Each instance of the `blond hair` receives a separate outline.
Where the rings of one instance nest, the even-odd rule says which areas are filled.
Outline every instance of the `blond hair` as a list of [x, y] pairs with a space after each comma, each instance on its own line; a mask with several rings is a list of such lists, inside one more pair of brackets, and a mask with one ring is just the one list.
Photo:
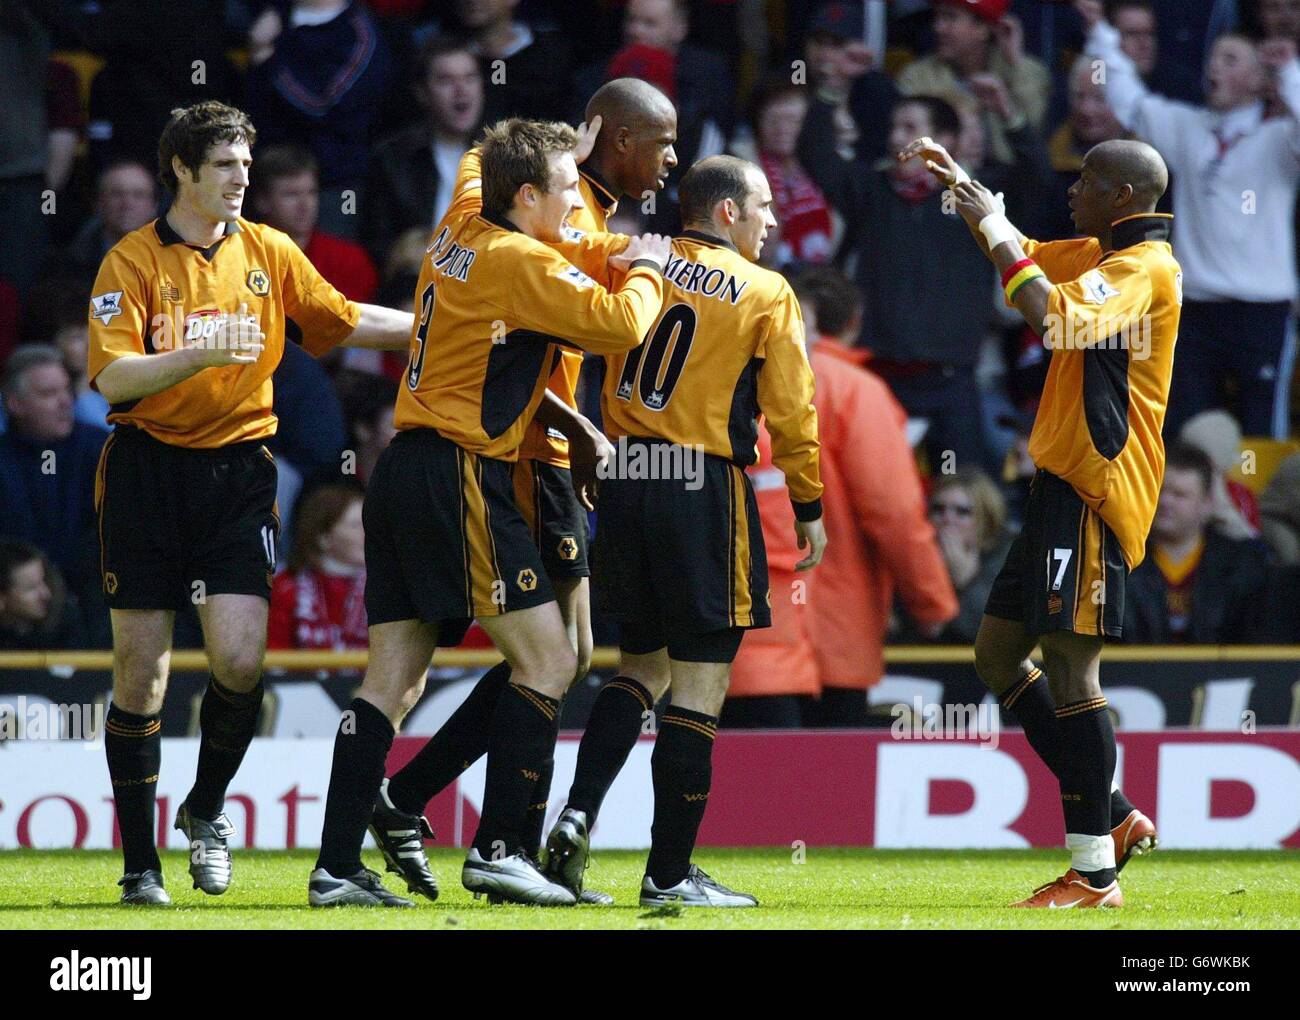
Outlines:
[[1002, 537], [1006, 520], [1006, 505], [1004, 497], [997, 487], [985, 473], [977, 469], [966, 468], [949, 475], [940, 475], [935, 481], [931, 495], [932, 499], [948, 489], [961, 489], [968, 493], [972, 502], [980, 551], [986, 552], [998, 545]]

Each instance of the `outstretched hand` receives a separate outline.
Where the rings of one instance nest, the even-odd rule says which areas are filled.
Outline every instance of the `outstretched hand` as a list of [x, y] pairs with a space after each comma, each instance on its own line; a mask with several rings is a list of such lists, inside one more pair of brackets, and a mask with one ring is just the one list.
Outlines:
[[988, 215], [1005, 211], [1001, 200], [976, 179], [955, 184], [952, 188], [957, 204], [956, 208], [967, 224], [974, 228]]
[[921, 137], [912, 142], [897, 154], [898, 161], [902, 163], [919, 156], [925, 161], [926, 168], [945, 185], [951, 186], [957, 181], [959, 169], [957, 163], [942, 145], [927, 137]]

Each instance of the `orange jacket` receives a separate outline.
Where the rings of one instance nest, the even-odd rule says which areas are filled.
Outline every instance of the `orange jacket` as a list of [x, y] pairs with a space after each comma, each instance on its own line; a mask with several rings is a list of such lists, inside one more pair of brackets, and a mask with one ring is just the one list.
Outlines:
[[921, 624], [946, 622], [957, 615], [958, 602], [926, 511], [922, 486], [905, 433], [906, 415], [880, 377], [860, 367], [863, 355], [824, 338], [811, 347], [822, 448], [823, 509], [828, 548], [811, 591], [811, 632], [821, 683], [828, 687], [864, 689], [877, 683], [883, 674], [883, 645], [896, 589], [913, 618]]
[[758, 461], [746, 470], [756, 495], [768, 563], [772, 627], [747, 630], [733, 665], [728, 696], [820, 694], [820, 687], [810, 629], [808, 597], [817, 570], [796, 573], [794, 567], [807, 553], [798, 549], [794, 514], [783, 473], [773, 465], [770, 436], [764, 427], [758, 433]]

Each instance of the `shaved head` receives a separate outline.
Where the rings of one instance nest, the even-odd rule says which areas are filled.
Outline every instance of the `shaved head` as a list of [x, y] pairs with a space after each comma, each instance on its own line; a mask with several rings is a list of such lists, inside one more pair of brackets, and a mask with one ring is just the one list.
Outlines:
[[1085, 163], [1097, 176], [1116, 189], [1126, 184], [1132, 188], [1134, 205], [1142, 211], [1152, 211], [1168, 187], [1168, 171], [1164, 160], [1152, 146], [1139, 141], [1118, 139], [1100, 143], [1087, 152]]
[[675, 123], [676, 112], [672, 102], [656, 87], [640, 79], [624, 77], [612, 80], [597, 90], [587, 104], [584, 118], [589, 122], [598, 114], [603, 120], [602, 133], [624, 127], [635, 132], [640, 130], [647, 121], [660, 121], [671, 116]]
[[585, 118], [589, 123], [598, 115], [602, 122], [589, 163], [618, 193], [643, 199], [662, 188], [677, 162], [674, 146], [677, 129], [677, 111], [671, 100], [656, 87], [640, 79], [624, 77], [610, 81], [595, 92], [586, 107]]

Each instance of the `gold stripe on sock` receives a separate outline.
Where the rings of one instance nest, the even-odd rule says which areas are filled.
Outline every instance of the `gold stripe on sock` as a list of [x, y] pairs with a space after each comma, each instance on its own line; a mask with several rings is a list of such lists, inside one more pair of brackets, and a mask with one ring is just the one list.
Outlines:
[[1029, 687], [1043, 675], [1040, 668], [1035, 667], [1017, 682], [1004, 697], [1003, 707], [1010, 709]]
[[670, 723], [682, 726], [697, 732], [711, 740], [716, 737], [716, 725], [708, 725], [677, 716], [665, 715], [662, 721], [666, 724]]
[[1104, 696], [1062, 706], [1055, 711], [1057, 719], [1062, 719], [1100, 710], [1105, 708], [1109, 704]]
[[533, 706], [549, 720], [554, 721], [556, 714], [555, 709], [550, 705], [538, 694], [530, 689], [518, 684], [511, 683], [510, 686], [529, 701]]
[[643, 706], [644, 710], [649, 711], [653, 706], [648, 702], [644, 691], [638, 687], [615, 679], [608, 681], [605, 685], [606, 688], [613, 688], [625, 691], [633, 696]]

